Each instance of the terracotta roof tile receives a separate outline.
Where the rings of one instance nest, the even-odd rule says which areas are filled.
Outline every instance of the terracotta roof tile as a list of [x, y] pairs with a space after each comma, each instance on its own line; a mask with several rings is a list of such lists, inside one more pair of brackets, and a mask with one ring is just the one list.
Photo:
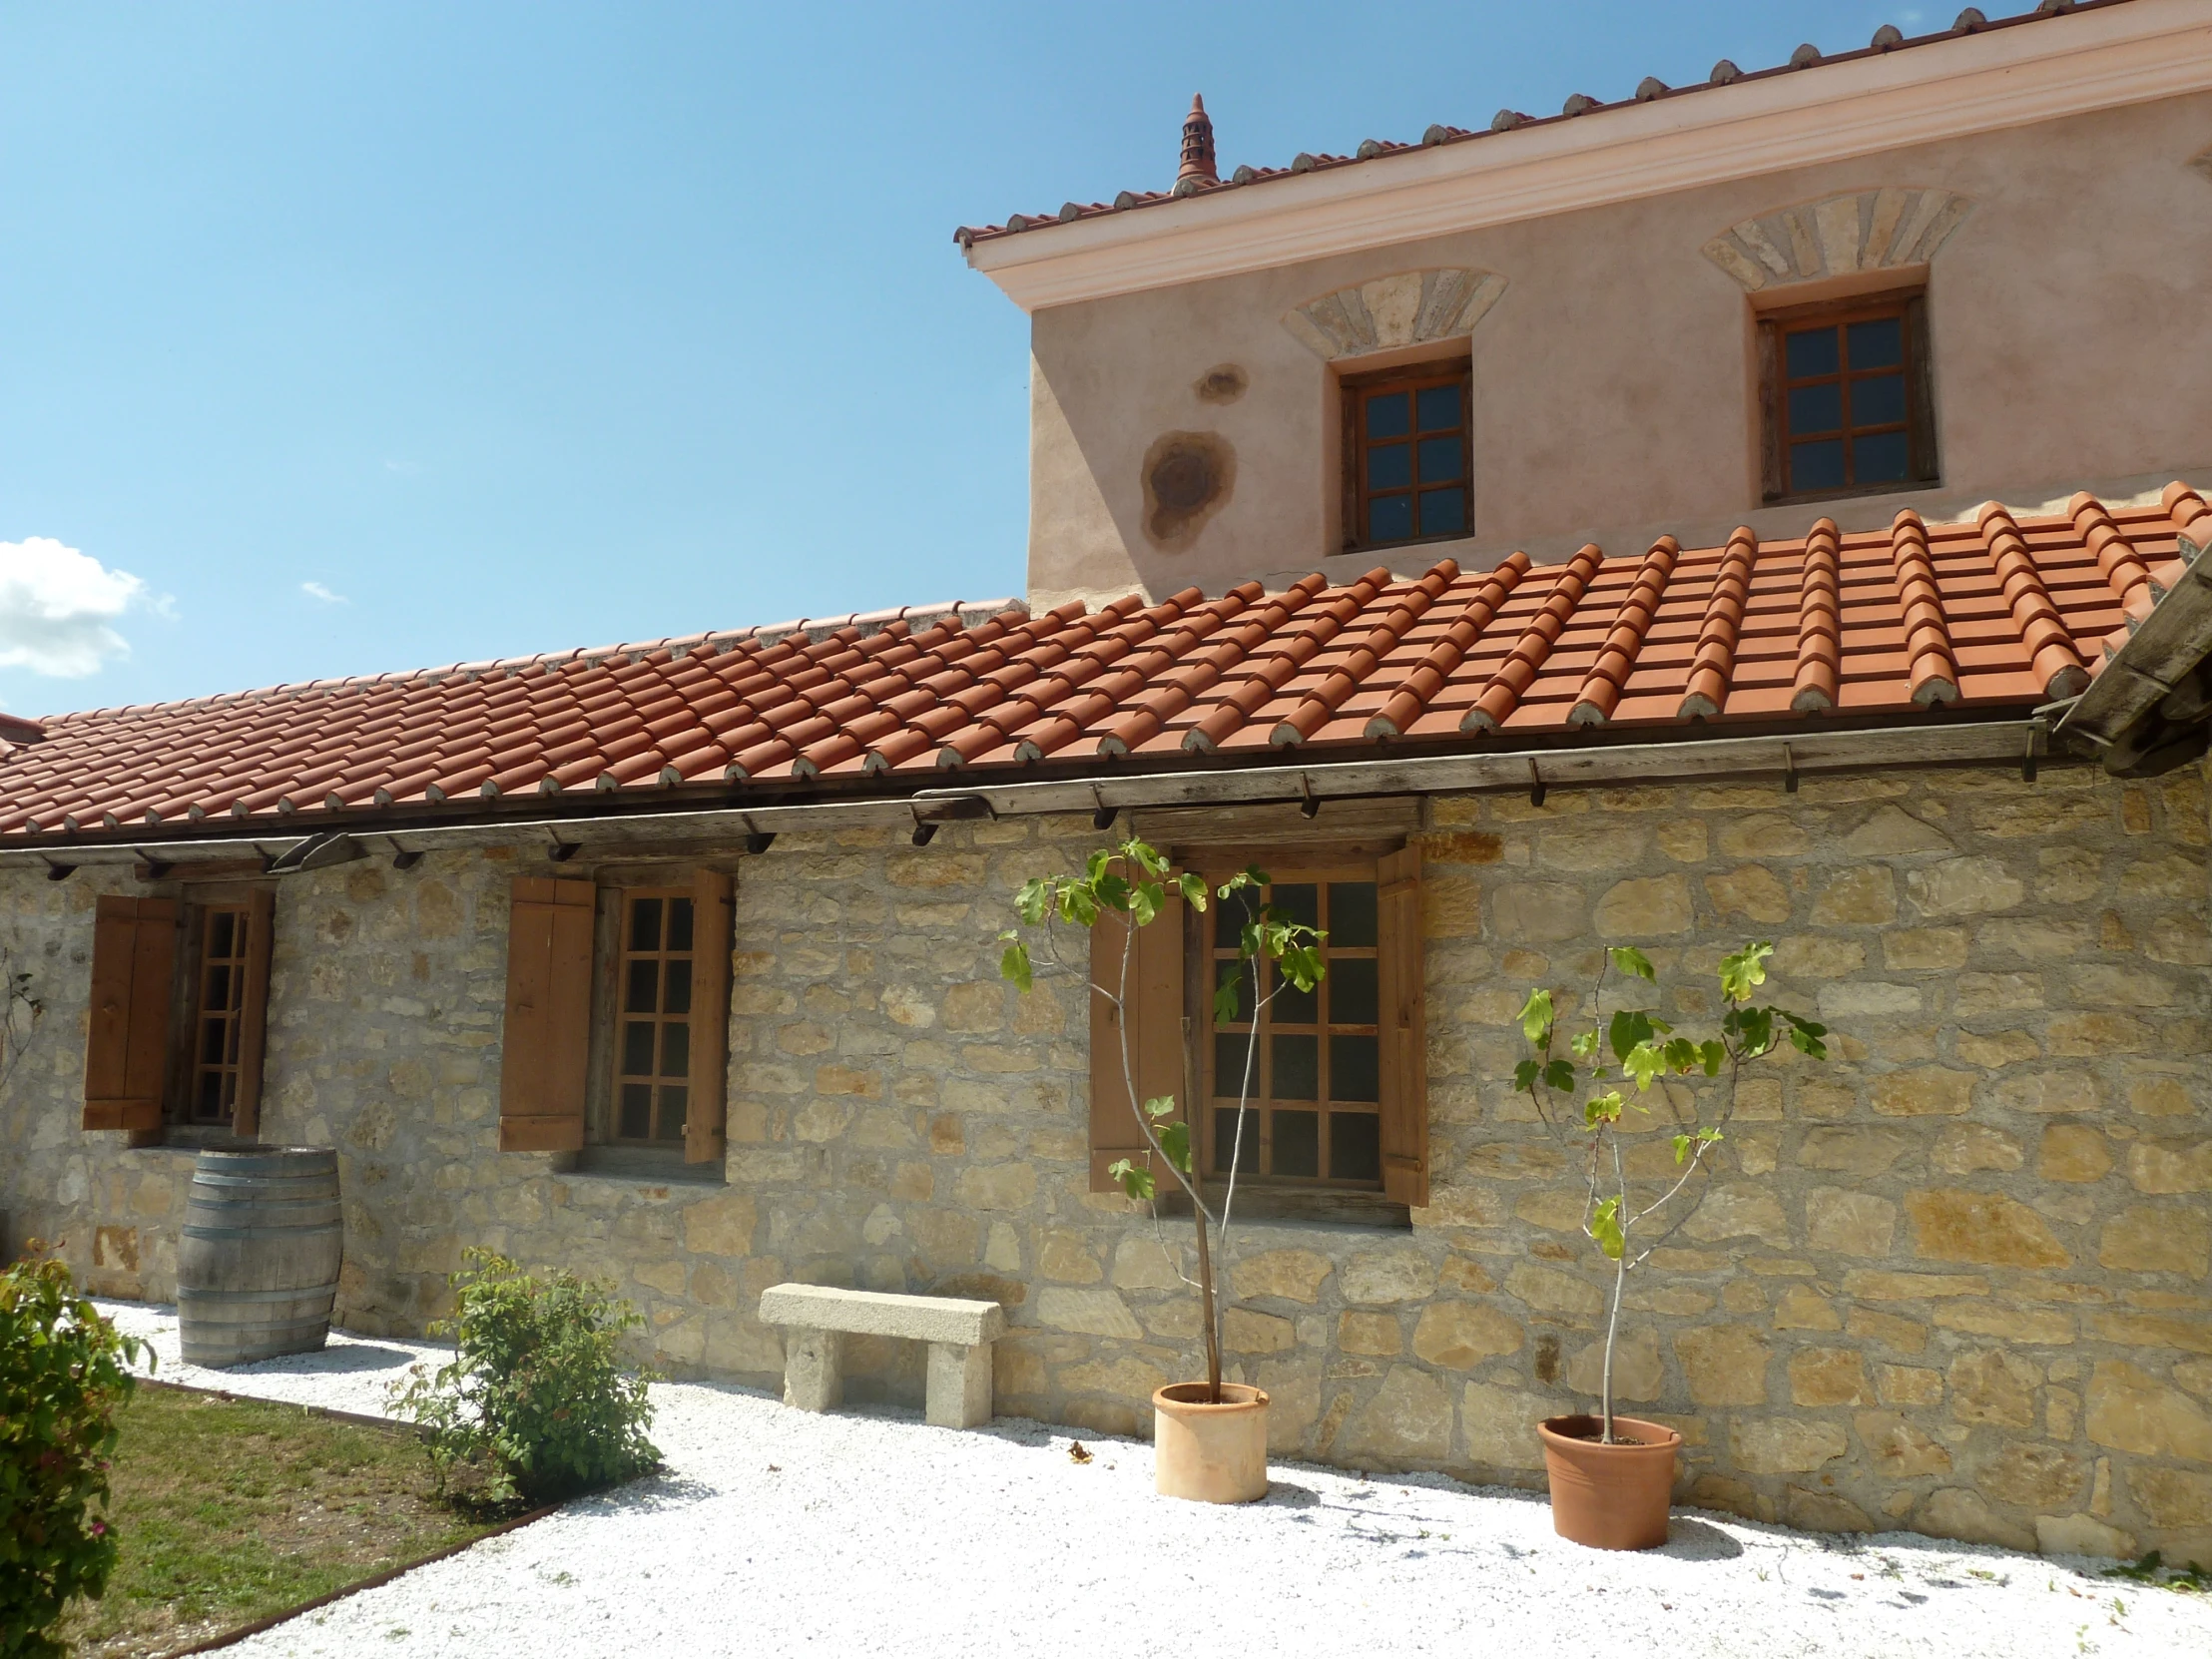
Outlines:
[[1921, 720], [1932, 702], [1969, 711], [2031, 706], [2078, 692], [2179, 571], [2179, 537], [2212, 538], [2212, 507], [2178, 483], [2157, 504], [2113, 507], [2079, 494], [2058, 514], [2024, 518], [1992, 502], [1966, 523], [1929, 525], [1903, 512], [1889, 530], [1845, 535], [1823, 517], [1802, 538], [1765, 542], [1741, 528], [1721, 547], [1680, 549], [1670, 537], [1622, 558], [1588, 545], [1564, 565], [1536, 566], [1517, 552], [1487, 571], [1464, 572], [1448, 560], [1407, 581], [1379, 568], [1339, 588], [1314, 575], [1274, 594], [1251, 582], [1211, 600], [1196, 590], [1032, 617], [1012, 602], [944, 606], [286, 687], [9, 724], [0, 734], [0, 835], [233, 833], [262, 822], [290, 829], [516, 797], [697, 788], [721, 802], [826, 787], [916, 787], [959, 776], [1113, 767], [1118, 756], [1193, 767], [1287, 751], [1344, 756], [1390, 742], [1456, 746], [1617, 728], [1656, 737], [1698, 721], [1721, 727], [1825, 714]]

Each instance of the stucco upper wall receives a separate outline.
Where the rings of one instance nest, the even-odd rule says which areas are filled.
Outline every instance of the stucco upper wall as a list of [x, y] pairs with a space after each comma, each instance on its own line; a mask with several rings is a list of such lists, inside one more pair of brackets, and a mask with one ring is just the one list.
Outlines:
[[[2212, 379], [2191, 368], [2212, 359], [2212, 95], [2197, 94], [1260, 272], [1042, 309], [1033, 318], [1031, 603], [1199, 585], [1213, 592], [1252, 575], [1365, 568], [1375, 555], [1339, 555], [1337, 371], [1286, 327], [1283, 315], [1317, 296], [1398, 273], [1453, 267], [1498, 274], [1506, 285], [1471, 333], [1475, 532], [1467, 541], [1400, 550], [1394, 562], [1410, 569], [1447, 555], [1481, 566], [1517, 546], [1547, 559], [1592, 539], [1621, 552], [1663, 532], [1715, 543], [1741, 522], [1764, 534], [1801, 534], [1814, 509], [1760, 507], [1753, 305], [1821, 294], [1822, 283], [1750, 294], [1700, 250], [1730, 226], [1789, 206], [1889, 187], [1951, 191], [1971, 206], [1929, 263], [1928, 286], [1941, 485], [1826, 507], [1847, 530], [1885, 524], [1901, 504], [1946, 518], [1991, 497], [2028, 505], [2084, 487], [2122, 495], [2175, 477], [2212, 478]], [[1229, 498], [1174, 551], [1145, 532], [1144, 457], [1165, 433], [1215, 433], [1235, 451]], [[1232, 402], [1200, 394], [1200, 381], [1225, 363], [1242, 369], [1249, 386]]]

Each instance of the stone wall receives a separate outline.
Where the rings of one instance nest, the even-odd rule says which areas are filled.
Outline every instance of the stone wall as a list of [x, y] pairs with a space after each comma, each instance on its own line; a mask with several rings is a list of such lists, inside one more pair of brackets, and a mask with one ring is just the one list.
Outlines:
[[[1753, 935], [1777, 941], [1774, 996], [1837, 1027], [1835, 1063], [1776, 1062], [1745, 1082], [1705, 1209], [1630, 1286], [1619, 1377], [1622, 1402], [1683, 1430], [1688, 1500], [1813, 1527], [1902, 1526], [2030, 1546], [2212, 1558], [2212, 1137], [2204, 785], [2196, 774], [2128, 787], [2068, 768], [1805, 781], [1802, 790], [1692, 786], [1431, 802], [1424, 835], [1433, 1200], [1409, 1232], [1267, 1224], [1238, 1228], [1228, 1337], [1238, 1374], [1271, 1389], [1278, 1450], [1358, 1467], [1434, 1467], [1475, 1479], [1541, 1482], [1533, 1420], [1590, 1397], [1603, 1278], [1564, 1158], [1509, 1087], [1528, 984], [1586, 985], [1601, 940], [1644, 944], [1686, 1025], [1721, 953]], [[946, 827], [927, 849], [874, 831], [783, 835], [739, 880], [727, 1184], [562, 1173], [555, 1157], [495, 1151], [507, 883], [535, 853], [434, 853], [406, 873], [369, 861], [283, 878], [276, 916], [265, 1138], [337, 1145], [348, 1204], [343, 1322], [364, 1332], [415, 1333], [444, 1306], [444, 1277], [470, 1242], [616, 1279], [667, 1367], [771, 1383], [782, 1350], [750, 1315], [764, 1286], [789, 1278], [997, 1298], [1013, 1328], [996, 1352], [999, 1408], [1109, 1431], [1145, 1432], [1148, 1391], [1199, 1364], [1183, 1222], [1155, 1226], [1086, 1187], [1087, 1025], [1079, 988], [1047, 979], [1025, 998], [997, 980], [995, 938], [1020, 878], [1073, 863], [1097, 835], [1084, 818]], [[56, 1236], [97, 1289], [166, 1298], [190, 1156], [76, 1128], [94, 883], [8, 874], [0, 931], [38, 970], [50, 1017], [0, 1109], [0, 1196], [12, 1233]], [[854, 1355], [859, 1394], [916, 1400], [919, 1356], [890, 1347]]]

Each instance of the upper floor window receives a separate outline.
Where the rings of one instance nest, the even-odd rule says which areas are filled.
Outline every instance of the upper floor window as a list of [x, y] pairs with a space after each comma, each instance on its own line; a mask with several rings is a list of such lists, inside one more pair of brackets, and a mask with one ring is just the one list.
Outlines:
[[1468, 373], [1463, 363], [1444, 370], [1391, 371], [1347, 378], [1343, 383], [1346, 413], [1346, 545], [1351, 548], [1465, 535], [1471, 527]]
[[1924, 297], [1917, 294], [1767, 314], [1760, 322], [1766, 457], [1763, 495], [1770, 502], [1911, 489], [1937, 480]]

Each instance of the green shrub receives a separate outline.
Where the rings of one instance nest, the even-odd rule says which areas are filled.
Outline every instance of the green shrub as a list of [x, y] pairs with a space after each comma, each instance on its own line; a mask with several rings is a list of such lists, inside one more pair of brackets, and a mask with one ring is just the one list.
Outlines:
[[66, 1266], [56, 1260], [25, 1260], [0, 1272], [0, 1656], [51, 1659], [66, 1651], [49, 1634], [74, 1598], [101, 1596], [117, 1559], [116, 1539], [94, 1510], [108, 1500], [110, 1459], [118, 1437], [114, 1412], [137, 1385], [128, 1368], [144, 1351], [144, 1344], [121, 1335], [74, 1286]]
[[433, 1373], [418, 1364], [392, 1390], [398, 1409], [429, 1430], [429, 1448], [442, 1491], [457, 1470], [479, 1475], [487, 1500], [545, 1503], [657, 1468], [661, 1454], [645, 1435], [655, 1413], [648, 1396], [649, 1372], [625, 1374], [617, 1353], [622, 1336], [645, 1323], [628, 1303], [611, 1298], [604, 1288], [564, 1272], [543, 1280], [524, 1274], [516, 1263], [488, 1250], [469, 1250], [466, 1268], [451, 1278], [457, 1304], [454, 1319], [432, 1324], [431, 1335], [455, 1338], [456, 1359]]

